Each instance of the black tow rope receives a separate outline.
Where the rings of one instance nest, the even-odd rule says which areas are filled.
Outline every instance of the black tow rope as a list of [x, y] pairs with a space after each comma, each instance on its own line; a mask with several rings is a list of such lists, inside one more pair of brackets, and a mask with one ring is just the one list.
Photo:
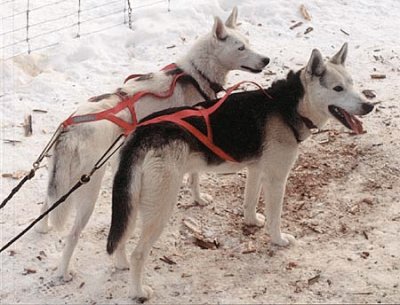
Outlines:
[[59, 126], [48, 143], [47, 144], [37, 159], [33, 164], [33, 166], [29, 173], [25, 175], [21, 181], [19, 182], [17, 186], [13, 188], [9, 195], [3, 200], [0, 206], [1, 210], [8, 202], [20, 189], [25, 183], [27, 181], [31, 179], [35, 176], [35, 172], [39, 169], [40, 164], [50, 150], [54, 145], [56, 142], [62, 131], [62, 125], [59, 125]]
[[[0, 249], [0, 253], [5, 250], [24, 235], [34, 226], [47, 215], [58, 206], [62, 203], [74, 192], [83, 185], [89, 182], [93, 174], [99, 169], [117, 152], [124, 142], [120, 143], [115, 149], [114, 147], [123, 136], [124, 138], [124, 134], [121, 134], [112, 144], [102, 156], [96, 163], [92, 169], [89, 174], [82, 175], [80, 179], [70, 190], [54, 203], [51, 206], [51, 207], [44, 212], [38, 217], [29, 225], [25, 229], [12, 239]], [[111, 149], [113, 151], [110, 153]]]

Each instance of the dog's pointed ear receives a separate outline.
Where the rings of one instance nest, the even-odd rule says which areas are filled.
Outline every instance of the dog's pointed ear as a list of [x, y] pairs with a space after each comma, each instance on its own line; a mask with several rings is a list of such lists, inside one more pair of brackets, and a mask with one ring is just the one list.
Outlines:
[[312, 52], [311, 56], [308, 63], [306, 67], [306, 70], [307, 74], [314, 76], [322, 76], [324, 73], [326, 68], [321, 54], [319, 50], [315, 49]]
[[347, 56], [348, 48], [348, 42], [344, 43], [340, 50], [339, 49], [338, 53], [333, 56], [330, 60], [330, 62], [334, 64], [343, 65], [343, 67]]
[[238, 8], [235, 6], [232, 10], [231, 14], [230, 15], [227, 19], [225, 23], [226, 26], [230, 28], [234, 28], [238, 25], [237, 24]]
[[227, 33], [225, 26], [221, 19], [218, 17], [214, 17], [214, 23], [212, 31], [214, 37], [215, 37], [219, 40], [224, 40], [226, 39], [228, 34]]

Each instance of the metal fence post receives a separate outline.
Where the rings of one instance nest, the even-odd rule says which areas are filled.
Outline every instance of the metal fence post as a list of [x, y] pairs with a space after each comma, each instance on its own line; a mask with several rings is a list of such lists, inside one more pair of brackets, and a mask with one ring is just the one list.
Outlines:
[[30, 44], [29, 33], [29, 28], [30, 6], [30, 0], [27, 0], [27, 4], [26, 17], [26, 40], [28, 48], [28, 54], [32, 53], [31, 52]]

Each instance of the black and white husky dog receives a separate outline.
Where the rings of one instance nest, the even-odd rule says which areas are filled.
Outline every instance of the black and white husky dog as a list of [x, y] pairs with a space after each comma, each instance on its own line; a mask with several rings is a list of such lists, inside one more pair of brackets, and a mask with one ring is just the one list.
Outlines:
[[[142, 229], [140, 239], [131, 256], [130, 272], [131, 276], [130, 295], [143, 301], [151, 296], [151, 288], [141, 284], [144, 264], [153, 244], [159, 237], [173, 210], [184, 173], [190, 172], [212, 171], [233, 173], [247, 167], [248, 173], [245, 193], [244, 212], [244, 221], [247, 225], [264, 226], [265, 216], [256, 213], [256, 205], [258, 201], [261, 185], [263, 187], [266, 205], [267, 228], [272, 242], [281, 246], [286, 246], [295, 239], [292, 235], [281, 232], [281, 211], [286, 182], [290, 170], [296, 158], [299, 145], [311, 135], [310, 129], [314, 127], [320, 128], [332, 117], [357, 133], [363, 132], [361, 122], [353, 115], [364, 115], [372, 111], [373, 105], [367, 102], [353, 87], [352, 79], [344, 66], [347, 53], [347, 43], [331, 60], [324, 62], [320, 52], [314, 49], [307, 65], [296, 73], [290, 72], [286, 79], [276, 81], [266, 91], [270, 97], [266, 96], [262, 90], [234, 93], [209, 117], [214, 144], [239, 162], [232, 162], [221, 159], [183, 127], [170, 122], [161, 122], [140, 127], [127, 140], [121, 152], [119, 167], [114, 180], [112, 200], [112, 221], [108, 239], [107, 250], [110, 255], [117, 248], [124, 244], [131, 234], [138, 214], [142, 217]], [[190, 117], [185, 120], [206, 134], [205, 121], [198, 117]], [[204, 108], [210, 107], [215, 102], [206, 102], [198, 105]], [[180, 111], [188, 107], [161, 112], [156, 115]]]

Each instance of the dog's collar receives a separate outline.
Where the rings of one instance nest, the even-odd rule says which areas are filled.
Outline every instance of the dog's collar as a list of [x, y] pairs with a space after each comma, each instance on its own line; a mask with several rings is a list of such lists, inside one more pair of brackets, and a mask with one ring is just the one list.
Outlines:
[[[304, 124], [309, 130], [314, 129], [318, 129], [318, 128], [309, 118], [299, 115], [300, 118]], [[304, 139], [303, 140], [299, 131], [295, 126], [291, 125], [290, 126], [296, 139], [298, 143], [301, 143]]]
[[214, 92], [216, 96], [218, 92], [225, 91], [225, 90], [222, 85], [219, 84], [210, 80], [202, 71], [198, 69], [196, 65], [195, 65], [193, 61], [191, 61], [191, 64], [199, 75], [206, 80], [209, 85], [209, 86]]
[[318, 129], [318, 127], [308, 118], [300, 115], [300, 117], [308, 129]]
[[[173, 75], [177, 74], [184, 73], [180, 78], [179, 81], [184, 82], [190, 83], [199, 93], [205, 101], [209, 101], [211, 100], [209, 96], [204, 92], [195, 78], [191, 75], [185, 72], [185, 71], [175, 64], [170, 64], [172, 65], [166, 66], [173, 68], [170, 70], [166, 70], [166, 74], [169, 75]], [[166, 68], [162, 69], [165, 70], [165, 69]]]

